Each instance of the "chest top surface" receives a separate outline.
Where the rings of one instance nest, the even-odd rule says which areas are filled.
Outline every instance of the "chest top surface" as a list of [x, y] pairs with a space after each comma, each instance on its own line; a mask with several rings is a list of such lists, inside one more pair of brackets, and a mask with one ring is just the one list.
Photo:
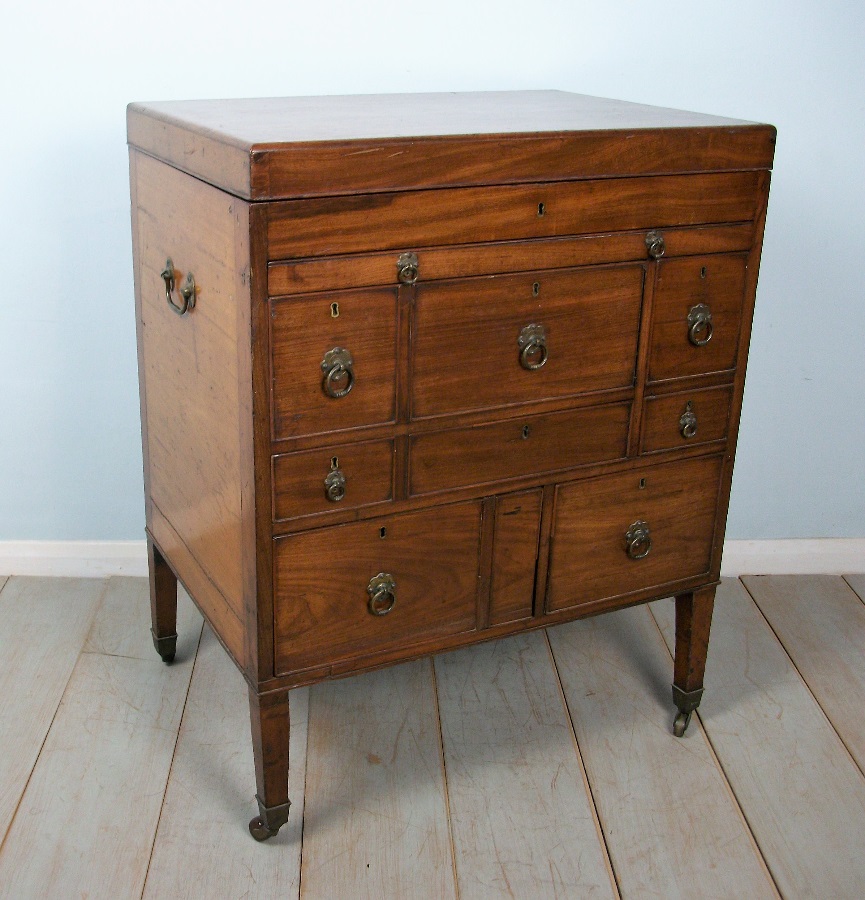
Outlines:
[[302, 97], [131, 103], [127, 112], [128, 141], [133, 146], [247, 200], [267, 200], [319, 195], [449, 186], [763, 168], [771, 168], [775, 129], [768, 125], [558, 91], [519, 91]]

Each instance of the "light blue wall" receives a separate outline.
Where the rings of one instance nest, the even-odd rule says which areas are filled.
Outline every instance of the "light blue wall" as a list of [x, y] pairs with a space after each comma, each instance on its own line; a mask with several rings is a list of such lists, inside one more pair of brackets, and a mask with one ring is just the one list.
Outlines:
[[0, 428], [0, 539], [126, 539], [142, 537], [143, 518], [124, 111], [128, 100], [403, 91], [556, 88], [774, 123], [779, 135], [728, 536], [735, 538], [865, 536], [865, 368], [862, 260], [865, 235], [865, 5], [857, 2], [789, 3], [734, 0], [721, 4], [497, 0], [493, 2], [344, 2], [317, 3], [162, 0], [148, 3], [42, 1], [5, 8], [0, 42]]

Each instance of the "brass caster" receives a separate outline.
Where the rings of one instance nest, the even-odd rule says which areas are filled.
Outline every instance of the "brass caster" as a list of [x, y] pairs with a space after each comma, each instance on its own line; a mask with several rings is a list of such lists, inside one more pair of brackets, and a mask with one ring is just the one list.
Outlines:
[[691, 712], [679, 712], [674, 721], [673, 732], [676, 737], [683, 737], [687, 729], [691, 719]]
[[256, 794], [256, 799], [259, 806], [259, 815], [249, 821], [249, 832], [255, 840], [261, 842], [273, 837], [288, 820], [290, 802], [269, 808], [265, 807], [260, 799]]
[[255, 840], [261, 842], [266, 840], [275, 835], [277, 831], [269, 829], [263, 821], [261, 816], [257, 816], [250, 820], [248, 828], [251, 834]]
[[177, 638], [178, 637], [176, 633], [162, 637], [157, 637], [151, 628], [151, 633], [154, 646], [164, 663], [168, 664], [172, 663], [175, 657]]

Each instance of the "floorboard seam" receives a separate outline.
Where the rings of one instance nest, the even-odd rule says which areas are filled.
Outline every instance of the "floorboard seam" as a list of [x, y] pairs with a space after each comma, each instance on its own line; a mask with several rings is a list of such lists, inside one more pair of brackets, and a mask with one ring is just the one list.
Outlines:
[[841, 576], [842, 580], [846, 585], [861, 602], [865, 605], [865, 596], [861, 595], [856, 589], [849, 581], [850, 576], [855, 573], [849, 573], [849, 574]]
[[621, 900], [622, 895], [618, 879], [600, 817], [591, 783], [581, 754], [574, 724], [567, 701], [547, 629], [543, 628], [543, 633], [559, 694], [570, 729], [576, 756], [583, 778], [599, 839], [601, 844], [616, 897]]
[[182, 712], [179, 720], [171, 761], [165, 782], [159, 813], [154, 831], [141, 891], [140, 898], [144, 896], [154, 853], [157, 838], [165, 803], [167, 793], [175, 761], [177, 748], [185, 714], [195, 670], [198, 660], [204, 628], [204, 623], [202, 622], [196, 646], [195, 654], [184, 699]]
[[745, 583], [740, 581], [757, 609], [761, 617], [766, 623], [779, 645], [789, 660], [794, 670], [810, 695], [832, 730], [836, 735], [853, 765], [865, 779], [865, 772], [852, 754], [846, 742], [835, 726], [831, 719], [823, 708], [818, 698], [807, 681], [781, 638], [762, 609], [754, 594], [750, 591]]

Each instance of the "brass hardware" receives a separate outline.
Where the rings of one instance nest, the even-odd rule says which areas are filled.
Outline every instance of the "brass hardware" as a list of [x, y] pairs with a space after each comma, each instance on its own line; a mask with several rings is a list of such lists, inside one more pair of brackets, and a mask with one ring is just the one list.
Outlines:
[[701, 279], [705, 279], [706, 277], [707, 271], [707, 267], [706, 266], [702, 266], [700, 271], [700, 275]]
[[626, 551], [629, 557], [635, 560], [644, 558], [649, 554], [652, 544], [648, 525], [644, 520], [639, 520], [631, 524], [626, 533], [625, 538]]
[[688, 401], [684, 411], [679, 420], [680, 432], [683, 438], [688, 439], [693, 438], [697, 432], [697, 417], [692, 408], [692, 402]]
[[537, 296], [539, 295], [540, 287], [540, 283], [538, 282], [534, 282], [532, 286], [532, 292], [533, 296]]
[[385, 539], [387, 535], [387, 531], [386, 527], [382, 526], [380, 529], [380, 537], [381, 539]]
[[340, 312], [339, 308], [339, 304], [336, 302], [331, 303], [330, 312], [332, 318], [336, 318], [339, 317]]
[[182, 301], [179, 305], [171, 298], [176, 286], [174, 265], [171, 258], [167, 258], [164, 270], [160, 273], [165, 285], [166, 300], [171, 309], [180, 316], [185, 315], [193, 309], [195, 304], [195, 284], [193, 274], [189, 272], [179, 292]]
[[542, 218], [545, 214], [545, 204], [542, 202], [538, 204], [538, 210], [537, 215]]
[[392, 611], [396, 602], [396, 582], [390, 574], [382, 572], [373, 577], [368, 584], [367, 591], [369, 595], [368, 609], [371, 614], [378, 616], [382, 616]]
[[645, 489], [646, 485], [646, 479], [645, 477], [641, 477], [638, 484], [639, 489], [641, 490]]
[[525, 369], [531, 371], [539, 369], [545, 365], [548, 357], [544, 325], [532, 323], [523, 327], [518, 338], [518, 344], [520, 351], [519, 357], [520, 365]]
[[695, 346], [705, 346], [711, 340], [713, 333], [712, 315], [708, 305], [701, 303], [691, 308], [688, 314], [687, 321], [689, 326], [688, 339]]
[[530, 426], [527, 424], [522, 427], [521, 436], [523, 440], [527, 439], [530, 435]]
[[649, 231], [645, 238], [645, 242], [648, 254], [653, 259], [659, 259], [665, 255], [665, 241], [663, 235], [657, 231]]
[[327, 396], [336, 399], [344, 397], [351, 391], [354, 384], [353, 362], [350, 352], [345, 349], [337, 347], [330, 350], [326, 353], [321, 364], [321, 370], [325, 373], [322, 382], [322, 389]]
[[679, 711], [674, 720], [673, 732], [676, 737], [683, 737], [688, 727], [693, 713], [699, 706], [703, 693], [703, 687], [692, 691], [685, 691], [673, 684], [672, 688], [673, 700]]
[[328, 500], [332, 502], [339, 502], [344, 499], [346, 492], [346, 478], [344, 474], [338, 467], [338, 460], [334, 457], [331, 462], [331, 470], [324, 480], [325, 490], [325, 494]]
[[419, 276], [419, 266], [417, 254], [413, 252], [407, 252], [402, 254], [398, 257], [397, 264], [397, 273], [399, 282], [406, 284], [414, 284]]

